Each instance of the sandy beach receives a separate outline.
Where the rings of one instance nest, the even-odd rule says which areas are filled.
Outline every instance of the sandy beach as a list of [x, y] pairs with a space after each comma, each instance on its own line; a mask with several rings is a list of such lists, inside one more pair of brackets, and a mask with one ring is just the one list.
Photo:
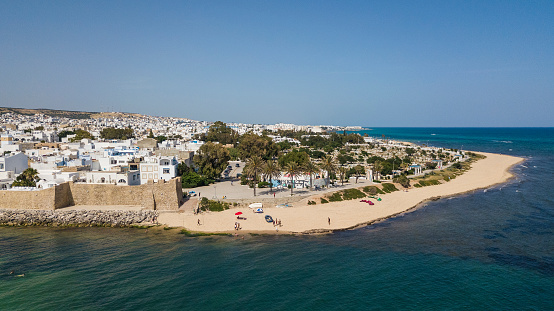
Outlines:
[[[256, 214], [249, 208], [234, 208], [221, 212], [204, 212], [195, 216], [192, 212], [161, 212], [158, 221], [162, 224], [173, 227], [183, 227], [191, 231], [211, 232], [248, 233], [317, 233], [352, 228], [388, 218], [415, 208], [420, 204], [428, 200], [439, 197], [446, 197], [488, 187], [505, 182], [513, 176], [509, 171], [512, 166], [524, 160], [523, 158], [497, 154], [481, 153], [487, 157], [473, 163], [471, 169], [455, 179], [439, 185], [417, 188], [411, 188], [407, 191], [399, 191], [379, 196], [383, 199], [379, 202], [373, 200], [375, 205], [371, 206], [358, 200], [335, 202], [323, 204], [307, 205], [309, 198], [296, 203], [291, 208], [278, 208], [273, 205], [269, 206], [264, 205], [264, 214]], [[267, 223], [264, 218], [266, 214], [281, 221], [282, 226], [274, 227], [272, 223]], [[237, 220], [235, 213], [242, 212], [246, 220]], [[234, 230], [235, 222], [240, 222], [241, 231]]]

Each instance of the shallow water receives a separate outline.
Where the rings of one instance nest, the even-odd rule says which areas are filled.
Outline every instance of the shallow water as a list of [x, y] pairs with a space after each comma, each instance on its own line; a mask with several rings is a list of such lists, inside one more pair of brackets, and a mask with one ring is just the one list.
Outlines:
[[[508, 184], [430, 203], [411, 213], [360, 229], [323, 236], [253, 236], [244, 240], [225, 237], [188, 238], [173, 231], [130, 229], [92, 228], [22, 228], [0, 227], [0, 310], [56, 310], [60, 309], [97, 310], [170, 310], [265, 309], [269, 310], [300, 309], [379, 310], [383, 309], [434, 310], [551, 310], [554, 303], [554, 201], [552, 197], [554, 186], [554, 129], [373, 129], [397, 139], [420, 141], [429, 138], [431, 144], [455, 148], [463, 141], [464, 149], [514, 154], [527, 157], [527, 162], [514, 168], [517, 177]], [[11, 270], [26, 277], [9, 275]]]

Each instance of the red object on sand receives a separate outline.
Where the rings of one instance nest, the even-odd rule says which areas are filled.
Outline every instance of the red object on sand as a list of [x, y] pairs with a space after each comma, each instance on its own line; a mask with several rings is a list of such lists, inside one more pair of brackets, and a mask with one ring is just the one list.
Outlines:
[[244, 213], [240, 212], [236, 212], [238, 213], [235, 213], [235, 215], [241, 215]]

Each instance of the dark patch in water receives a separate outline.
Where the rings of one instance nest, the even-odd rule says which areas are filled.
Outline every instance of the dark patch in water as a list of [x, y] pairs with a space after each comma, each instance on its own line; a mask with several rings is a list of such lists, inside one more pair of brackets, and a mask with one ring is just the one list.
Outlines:
[[505, 253], [501, 254], [496, 253], [491, 255], [490, 253], [488, 257], [500, 264], [504, 264], [512, 266], [515, 266], [536, 271], [542, 274], [549, 276], [554, 276], [554, 258], [544, 258], [541, 260], [536, 259], [529, 256], [521, 255], [514, 255]]

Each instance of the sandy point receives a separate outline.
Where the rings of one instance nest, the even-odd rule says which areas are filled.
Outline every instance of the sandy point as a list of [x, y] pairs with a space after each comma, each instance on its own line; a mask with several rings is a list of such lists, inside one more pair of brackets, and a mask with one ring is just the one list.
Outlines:
[[[279, 208], [272, 206], [264, 206], [264, 214], [258, 214], [247, 208], [234, 208], [221, 212], [206, 212], [196, 215], [190, 213], [168, 212], [161, 212], [158, 221], [163, 224], [173, 227], [183, 227], [191, 231], [209, 232], [245, 233], [320, 233], [348, 229], [386, 219], [413, 209], [421, 203], [433, 199], [451, 196], [490, 187], [507, 181], [514, 176], [509, 170], [515, 165], [523, 161], [523, 158], [506, 155], [479, 152], [487, 157], [473, 163], [470, 170], [450, 181], [439, 185], [417, 188], [381, 195], [382, 201], [374, 201], [375, 205], [371, 206], [358, 200], [335, 202], [325, 204], [307, 205], [309, 198], [301, 201], [288, 208]], [[264, 215], [269, 215], [275, 220], [280, 221], [280, 226], [266, 220]], [[245, 219], [237, 219], [236, 212], [242, 212]], [[238, 223], [241, 229], [237, 231], [234, 226]]]

